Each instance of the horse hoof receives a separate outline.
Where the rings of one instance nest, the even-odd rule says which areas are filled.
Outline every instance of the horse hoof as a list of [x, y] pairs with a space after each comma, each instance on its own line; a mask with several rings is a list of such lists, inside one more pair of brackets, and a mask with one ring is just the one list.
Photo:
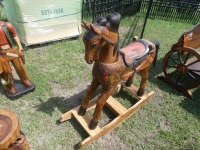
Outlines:
[[128, 80], [127, 80], [125, 84], [126, 87], [130, 87], [132, 85], [132, 81]]
[[139, 89], [137, 92], [137, 96], [143, 96], [145, 91], [144, 89]]
[[98, 121], [96, 122], [92, 119], [89, 126], [90, 129], [93, 130], [97, 127], [98, 123]]
[[83, 116], [86, 112], [86, 108], [83, 108], [82, 106], [79, 108], [78, 115]]

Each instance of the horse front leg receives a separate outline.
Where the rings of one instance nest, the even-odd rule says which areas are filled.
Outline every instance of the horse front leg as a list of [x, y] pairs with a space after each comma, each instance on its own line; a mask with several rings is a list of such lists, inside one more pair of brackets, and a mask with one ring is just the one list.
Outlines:
[[89, 101], [91, 98], [91, 97], [96, 90], [98, 88], [99, 84], [95, 79], [93, 79], [90, 86], [87, 91], [86, 95], [83, 101], [82, 102], [81, 107], [79, 109], [78, 114], [82, 116], [83, 115], [86, 113], [86, 110], [89, 103]]
[[93, 116], [93, 118], [90, 123], [89, 128], [91, 129], [95, 129], [98, 123], [99, 118], [101, 114], [103, 108], [107, 100], [114, 90], [115, 90], [116, 86], [116, 85], [114, 86], [110, 89], [103, 88], [103, 90], [101, 95], [97, 103]]
[[144, 92], [145, 92], [145, 88], [149, 73], [149, 70], [150, 66], [147, 67], [140, 71], [141, 77], [141, 81], [139, 90], [137, 92], [138, 97], [139, 96], [143, 96]]

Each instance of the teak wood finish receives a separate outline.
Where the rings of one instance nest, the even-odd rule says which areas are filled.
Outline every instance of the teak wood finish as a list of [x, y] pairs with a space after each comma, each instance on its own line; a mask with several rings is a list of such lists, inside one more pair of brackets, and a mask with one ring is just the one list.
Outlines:
[[0, 109], [0, 150], [30, 150], [30, 148], [27, 141], [25, 136], [20, 130], [20, 125], [16, 116], [15, 113], [9, 110], [4, 109]]
[[[79, 143], [79, 147], [81, 148], [93, 142], [100, 137], [104, 135], [116, 127], [124, 121], [139, 109], [154, 95], [154, 92], [152, 91], [142, 96], [137, 96], [137, 94], [138, 88], [133, 85], [129, 87], [125, 86], [124, 82], [121, 83], [121, 84], [117, 86], [115, 93], [119, 92], [121, 86], [126, 90], [132, 94], [138, 101], [138, 102], [129, 108], [125, 108], [123, 105], [113, 98], [113, 96], [109, 96], [109, 97], [106, 102], [105, 105], [116, 117], [110, 122], [104, 126], [102, 127], [98, 126], [94, 129], [92, 131], [89, 127], [89, 125], [92, 119], [88, 114], [84, 114], [83, 116], [78, 115], [78, 112], [81, 106], [77, 106], [77, 107], [61, 115], [60, 120], [62, 122], [63, 122], [70, 119], [74, 117], [80, 124], [88, 134], [89, 136], [85, 139]], [[88, 105], [88, 110], [93, 109], [95, 108], [97, 104], [100, 97], [100, 95], [99, 95], [92, 99]]]
[[[23, 48], [18, 37], [14, 27], [11, 23], [7, 22], [0, 21], [0, 74], [1, 82], [6, 92], [6, 94], [9, 98], [9, 95], [14, 96], [22, 95], [23, 93], [21, 90], [15, 89], [14, 81], [14, 77], [12, 71], [12, 69], [10, 63], [12, 63], [13, 67], [14, 67], [16, 72], [20, 79], [22, 84], [26, 87], [27, 87], [27, 89], [31, 87], [31, 91], [32, 90], [34, 85], [31, 83], [29, 78], [28, 74], [24, 65], [25, 63], [25, 59], [24, 55]], [[14, 41], [16, 44], [16, 49], [15, 46]], [[17, 92], [19, 92], [20, 90], [20, 93]]]
[[164, 58], [162, 67], [165, 77], [165, 79], [167, 83], [183, 93], [189, 98], [193, 98], [192, 94], [193, 93], [189, 90], [198, 87], [200, 84], [200, 54], [198, 48], [200, 48], [200, 23], [199, 23], [190, 30], [185, 32], [180, 38], [176, 44], [172, 45], [171, 50], [166, 54]]
[[[150, 41], [144, 40], [150, 50], [139, 62], [136, 61], [137, 66], [131, 66], [127, 67], [123, 61], [120, 53], [118, 43], [119, 45], [119, 36], [118, 29], [121, 18], [121, 15], [117, 13], [112, 13], [114, 14], [110, 14], [105, 18], [99, 18], [96, 23], [92, 24], [88, 22], [84, 21], [82, 25], [86, 30], [83, 39], [85, 46], [85, 61], [89, 64], [95, 62], [92, 70], [93, 78], [92, 82], [83, 101], [78, 113], [80, 115], [84, 115], [88, 106], [91, 96], [95, 91], [100, 84], [103, 87], [101, 95], [98, 100], [93, 116], [93, 118], [90, 123], [89, 128], [94, 130], [97, 125], [103, 107], [110, 96], [120, 81], [124, 80], [128, 78], [127, 82], [124, 84], [128, 87], [130, 87], [133, 81], [134, 73], [139, 72], [142, 78], [141, 80], [140, 87], [137, 92], [138, 97], [144, 95], [144, 91], [148, 77], [148, 73], [150, 66], [154, 60], [158, 50], [158, 44], [156, 45]], [[136, 53], [139, 52], [140, 47], [136, 50], [132, 52]], [[128, 49], [135, 48], [128, 45]], [[127, 49], [126, 47], [122, 50]]]
[[[81, 105], [67, 112], [60, 117], [60, 121], [62, 122], [71, 118], [74, 116], [90, 136], [80, 143], [79, 146], [82, 147], [92, 142], [101, 136], [105, 134], [125, 120], [129, 117], [154, 95], [154, 91], [147, 94], [144, 93], [145, 89], [146, 82], [148, 78], [148, 72], [151, 64], [156, 62], [156, 57], [160, 43], [156, 42], [155, 44], [149, 41], [143, 39], [139, 40], [135, 37], [133, 42], [124, 48], [119, 51], [119, 36], [118, 29], [121, 18], [121, 15], [117, 13], [112, 13], [114, 14], [109, 14], [106, 18], [102, 17], [98, 18], [96, 22], [92, 24], [88, 22], [84, 21], [82, 25], [86, 30], [83, 39], [85, 46], [85, 61], [89, 64], [95, 63], [92, 70], [93, 78], [92, 82]], [[121, 85], [125, 89], [132, 93], [138, 100], [136, 104], [129, 108], [128, 109], [123, 106], [112, 97], [113, 93], [116, 93], [116, 89], [120, 90]], [[105, 104], [116, 116], [115, 119], [103, 127], [101, 129], [98, 125], [98, 120], [103, 108]], [[133, 80], [135, 72], [138, 72], [142, 77], [139, 89], [132, 85]], [[90, 101], [92, 95], [100, 84], [102, 86], [102, 90], [101, 94], [97, 96], [92, 100]], [[86, 113], [87, 109], [91, 109], [94, 108], [94, 113], [91, 119]], [[127, 55], [134, 56], [130, 59]], [[120, 56], [120, 52], [124, 52]]]
[[[85, 97], [80, 108], [78, 112], [79, 115], [84, 115], [85, 113], [92, 95], [100, 84], [103, 87], [102, 92], [98, 100], [93, 116], [93, 118], [90, 123], [89, 128], [91, 129], [95, 129], [98, 123], [98, 120], [100, 116], [102, 109], [105, 104], [107, 100], [113, 92], [119, 82], [128, 78], [127, 82], [124, 84], [128, 87], [130, 87], [133, 81], [134, 73], [139, 72], [142, 78], [141, 80], [140, 87], [137, 92], [138, 97], [144, 95], [144, 91], [148, 77], [148, 73], [150, 66], [155, 59], [154, 59], [157, 53], [158, 49], [158, 45], [146, 40], [142, 40], [148, 45], [149, 51], [145, 56], [141, 56], [142, 59], [138, 59], [141, 61], [135, 61], [135, 65], [127, 67], [123, 61], [120, 53], [118, 43], [119, 45], [119, 36], [118, 29], [121, 18], [121, 15], [117, 13], [112, 13], [114, 14], [110, 14], [105, 18], [99, 18], [96, 23], [92, 24], [88, 22], [84, 21], [82, 25], [86, 30], [83, 39], [85, 46], [85, 61], [89, 64], [95, 62], [93, 68], [92, 72], [93, 76], [93, 79]], [[137, 54], [138, 51], [140, 51], [141, 46], [132, 52]], [[135, 49], [128, 44], [128, 49]], [[127, 49], [126, 47], [122, 50]]]

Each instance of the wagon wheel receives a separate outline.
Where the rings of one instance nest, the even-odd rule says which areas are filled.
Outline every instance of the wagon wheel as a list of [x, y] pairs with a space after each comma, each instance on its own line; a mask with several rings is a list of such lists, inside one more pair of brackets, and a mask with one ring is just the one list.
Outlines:
[[8, 149], [11, 144], [15, 142], [17, 138], [20, 134], [20, 128], [19, 123], [15, 114], [15, 113], [12, 112], [8, 110], [0, 109], [0, 149]]
[[189, 89], [195, 88], [199, 86], [200, 84], [200, 55], [198, 52], [191, 48], [185, 47], [179, 47], [168, 52], [164, 58], [162, 67], [167, 82], [174, 87], [179, 90], [180, 90], [186, 94], [186, 95], [190, 97], [192, 95], [188, 93], [185, 93]]

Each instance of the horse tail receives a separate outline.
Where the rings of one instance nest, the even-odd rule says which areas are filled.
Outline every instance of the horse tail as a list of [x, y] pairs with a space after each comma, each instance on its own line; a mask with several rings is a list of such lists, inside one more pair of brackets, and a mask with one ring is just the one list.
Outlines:
[[155, 40], [155, 41], [152, 42], [155, 44], [156, 50], [156, 54], [153, 61], [153, 67], [155, 67], [157, 59], [158, 51], [160, 47], [160, 43], [159, 42]]

